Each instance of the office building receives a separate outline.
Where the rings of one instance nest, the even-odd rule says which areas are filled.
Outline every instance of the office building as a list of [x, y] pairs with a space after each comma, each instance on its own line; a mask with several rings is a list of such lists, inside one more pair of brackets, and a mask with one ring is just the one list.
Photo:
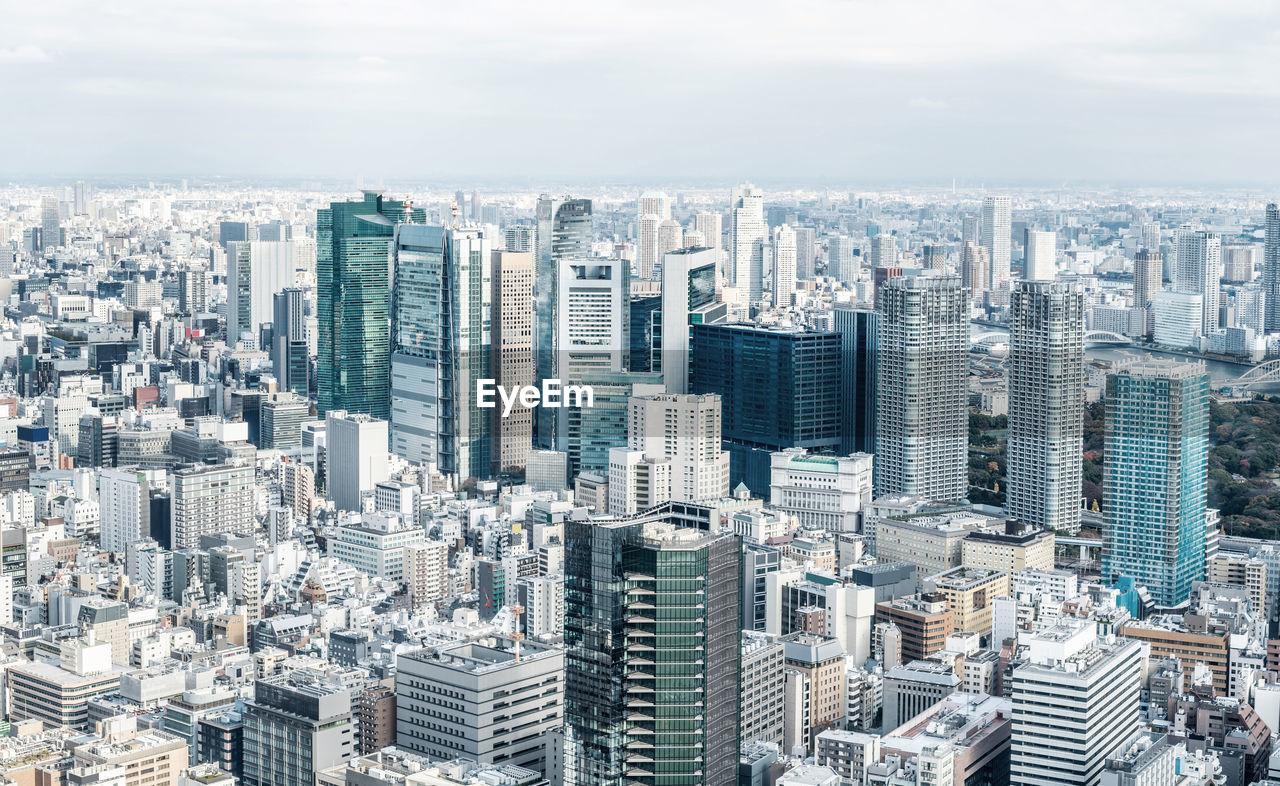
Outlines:
[[1055, 232], [1034, 230], [1028, 229], [1025, 233], [1025, 269], [1024, 278], [1029, 281], [1053, 281], [1056, 276], [1056, 251], [1057, 237]]
[[814, 750], [816, 736], [826, 730], [837, 726], [845, 715], [847, 681], [845, 671], [845, 654], [838, 639], [804, 632], [783, 637], [785, 675], [784, 724], [784, 749], [791, 750], [797, 745], [801, 745], [807, 750]]
[[310, 383], [310, 369], [309, 344], [306, 330], [305, 289], [289, 287], [273, 294], [272, 369], [281, 390], [291, 391], [304, 398], [309, 397]]
[[878, 388], [876, 402], [876, 488], [878, 494], [913, 494], [936, 500], [961, 500], [968, 495], [968, 333], [967, 294], [955, 276], [906, 276], [888, 280], [880, 290], [877, 308], [880, 318], [878, 341]]
[[248, 241], [227, 243], [227, 344], [232, 346], [246, 334], [256, 337], [260, 326], [274, 321], [274, 295], [284, 289], [293, 286], [296, 267], [294, 243], [285, 241], [277, 242]]
[[988, 251], [990, 268], [989, 275], [990, 289], [997, 290], [1005, 288], [1010, 278], [1011, 243], [1012, 239], [1011, 210], [1011, 200], [1009, 196], [988, 196], [983, 199], [980, 230], [981, 234], [981, 245]]
[[328, 498], [334, 502], [338, 510], [359, 511], [363, 509], [361, 498], [364, 493], [372, 493], [376, 484], [388, 479], [388, 422], [360, 413], [349, 413], [336, 409], [326, 415], [326, 471]]
[[200, 536], [224, 533], [251, 534], [256, 527], [255, 504], [255, 467], [251, 465], [227, 464], [187, 466], [174, 471], [171, 480], [171, 527], [172, 549], [200, 548]]
[[1121, 576], [1129, 576], [1148, 589], [1159, 605], [1173, 606], [1188, 599], [1192, 582], [1203, 578], [1205, 567], [1205, 524], [1209, 383], [1203, 364], [1153, 361], [1123, 366], [1107, 376], [1104, 497], [1107, 501], [1101, 573], [1105, 582], [1113, 582]]
[[1010, 315], [1008, 471], [1006, 507], [1013, 518], [1035, 526], [1071, 532], [1078, 531], [1082, 506], [1081, 489], [1084, 389], [1084, 344], [1085, 300], [1083, 288], [1076, 282], [1025, 281], [1014, 284]]
[[139, 731], [136, 720], [131, 718], [122, 723], [118, 720], [108, 721], [113, 726], [117, 724], [124, 728], [103, 729], [104, 737], [75, 747], [73, 761], [77, 768], [117, 768], [124, 778], [119, 782], [127, 786], [147, 784], [157, 786], [176, 786], [189, 763], [187, 743], [181, 738], [163, 731]]
[[859, 278], [859, 268], [853, 239], [845, 235], [838, 234], [830, 236], [827, 240], [828, 251], [827, 276], [848, 286], [852, 286]]
[[329, 554], [368, 575], [393, 581], [401, 581], [406, 579], [406, 548], [411, 544], [423, 542], [425, 538], [424, 530], [411, 519], [407, 521], [397, 514], [379, 512], [363, 515], [362, 520], [340, 525], [329, 543]]
[[937, 705], [960, 690], [962, 681], [950, 665], [938, 661], [926, 660], [917, 660], [891, 668], [884, 673], [883, 692], [883, 728], [896, 729]]
[[482, 229], [399, 226], [395, 243], [396, 269], [394, 329], [395, 348], [391, 360], [391, 419], [392, 451], [411, 461], [436, 464], [441, 473], [462, 482], [470, 478], [486, 479], [491, 476], [493, 413], [476, 406], [476, 381], [492, 377], [492, 251]]
[[875, 429], [877, 382], [879, 315], [875, 310], [836, 305], [833, 310], [833, 329], [841, 335], [842, 360], [841, 377], [841, 454], [864, 453], [873, 454], [875, 450]]
[[992, 608], [991, 599], [1008, 596], [1010, 589], [1010, 574], [1005, 571], [963, 565], [959, 567], [925, 578], [924, 593], [939, 595], [944, 598], [953, 617], [953, 631], [975, 633], [988, 640], [992, 630]]
[[[507, 390], [515, 390], [534, 383], [533, 328], [534, 257], [532, 252], [493, 251], [491, 301], [494, 318], [492, 328], [493, 375], [497, 384]], [[493, 475], [523, 472], [527, 454], [533, 443], [533, 411], [517, 402], [508, 415], [495, 406], [493, 415], [491, 454], [493, 461]]]
[[864, 508], [870, 504], [872, 495], [873, 455], [861, 453], [841, 457], [810, 455], [804, 448], [793, 448], [771, 454], [769, 505], [775, 510], [795, 516], [802, 527], [824, 529], [830, 532], [857, 532], [861, 530], [861, 518]]
[[1011, 574], [1024, 570], [1041, 571], [1050, 571], [1054, 569], [1055, 535], [1053, 531], [1025, 525], [1015, 520], [1009, 520], [1003, 529], [995, 528], [984, 528], [970, 531], [962, 540], [961, 564], [968, 567], [981, 568], [1007, 572]]
[[[592, 205], [589, 199], [554, 199], [542, 194], [536, 204], [537, 242], [534, 277], [537, 283], [534, 289], [535, 331], [535, 379], [539, 384], [543, 380], [557, 377], [558, 353], [559, 262], [566, 257], [585, 258], [591, 254], [592, 234]], [[535, 439], [540, 448], [553, 448], [556, 444], [556, 412], [547, 408], [539, 408], [535, 414]]]
[[318, 327], [317, 400], [319, 414], [338, 409], [385, 419], [389, 416], [390, 317], [391, 299], [391, 248], [396, 223], [422, 223], [426, 212], [405, 202], [385, 201], [379, 192], [366, 191], [360, 201], [332, 203], [329, 209], [317, 210], [317, 253], [316, 258]]
[[962, 246], [959, 270], [963, 287], [969, 291], [969, 295], [974, 302], [981, 303], [985, 292], [990, 288], [990, 258], [988, 249], [971, 241]]
[[649, 213], [640, 216], [637, 227], [636, 261], [637, 273], [640, 280], [652, 280], [658, 267], [660, 244], [659, 236], [662, 219], [657, 214]]
[[58, 196], [48, 194], [41, 197], [41, 236], [43, 244], [42, 250], [51, 250], [61, 246], [60, 203]]
[[302, 449], [302, 426], [313, 419], [310, 412], [310, 404], [304, 396], [290, 392], [268, 394], [259, 404], [259, 442], [262, 449], [287, 451]]
[[899, 629], [901, 636], [901, 659], [906, 662], [924, 659], [944, 648], [947, 638], [955, 632], [955, 613], [948, 607], [946, 597], [939, 595], [912, 595], [876, 604], [875, 624], [890, 623]]
[[1153, 341], [1158, 344], [1183, 349], [1199, 350], [1201, 343], [1201, 321], [1204, 299], [1202, 295], [1171, 291], [1158, 291], [1151, 295], [1151, 318]]
[[[840, 334], [786, 328], [773, 329], [730, 324], [720, 325], [701, 324], [692, 326], [690, 388], [692, 394], [719, 393], [722, 400], [722, 435], [725, 449], [731, 454], [730, 487], [743, 483], [755, 493], [763, 495], [769, 489], [771, 453], [791, 447], [802, 447], [818, 452], [839, 450], [841, 439], [841, 368], [842, 338]], [[776, 380], [776, 384], [760, 385], [762, 379]]]
[[[630, 278], [628, 263], [624, 260], [596, 258], [564, 258], [559, 261], [557, 277], [557, 351], [553, 368], [555, 377], [565, 383], [576, 382], [591, 373], [623, 371], [629, 352], [630, 335], [628, 326]], [[567, 407], [556, 409], [558, 449], [562, 449], [568, 413]]]
[[729, 454], [721, 449], [721, 400], [716, 394], [695, 395], [687, 394], [631, 398], [629, 404], [627, 446], [610, 449], [609, 457], [609, 511], [611, 515], [627, 515], [670, 501], [709, 504], [729, 496]]
[[730, 201], [729, 249], [733, 285], [739, 290], [741, 299], [747, 303], [755, 303], [761, 300], [763, 289], [763, 253], [768, 231], [763, 209], [763, 193], [753, 185], [743, 184], [733, 189]]
[[647, 370], [663, 373], [667, 393], [688, 393], [691, 325], [724, 322], [727, 307], [716, 300], [716, 254], [712, 249], [692, 248], [669, 253], [663, 257], [663, 293], [660, 300], [661, 308], [651, 314], [650, 343], [652, 350]]
[[1139, 730], [1139, 695], [1142, 685], [1143, 652], [1139, 643], [1125, 639], [1099, 640], [1092, 623], [1082, 625], [1057, 627], [1019, 637], [1027, 648], [1026, 661], [1012, 671], [1013, 723], [1011, 741], [1010, 782], [1015, 786], [1063, 786], [1069, 784], [1096, 786], [1108, 758]]
[[107, 551], [123, 553], [130, 544], [150, 536], [150, 487], [146, 473], [138, 471], [104, 469], [99, 472], [98, 498], [100, 515], [100, 546]]
[[1249, 244], [1234, 244], [1221, 246], [1222, 260], [1222, 281], [1240, 284], [1252, 281], [1253, 275], [1256, 246]]
[[549, 763], [548, 737], [563, 725], [565, 652], [559, 648], [506, 638], [491, 638], [414, 651], [397, 656], [396, 679], [396, 744], [400, 749], [439, 759], [462, 757], [485, 764], [508, 764], [546, 773]]
[[319, 772], [352, 759], [356, 755], [350, 691], [340, 686], [324, 682], [304, 670], [257, 680], [254, 687], [254, 698], [245, 702], [243, 714], [243, 766], [242, 783], [246, 786], [314, 786]]
[[784, 709], [784, 645], [776, 636], [744, 631], [742, 643], [741, 690], [741, 741], [744, 748], [755, 741], [778, 745], [782, 744]]
[[[117, 693], [120, 685], [120, 672], [110, 668], [109, 649], [98, 645], [101, 650], [93, 668], [76, 670], [64, 669], [56, 664], [40, 661], [13, 663], [6, 670], [6, 692], [9, 703], [9, 719], [30, 718], [42, 721], [54, 727], [68, 727], [84, 731], [89, 729], [89, 702], [95, 698]], [[68, 641], [63, 648], [73, 645]]]
[[724, 279], [723, 266], [723, 231], [722, 227], [723, 215], [717, 211], [700, 211], [694, 215], [694, 229], [701, 235], [703, 247], [709, 248], [714, 252], [713, 257], [716, 261], [717, 281]]
[[739, 546], [736, 537], [679, 527], [665, 515], [650, 514], [619, 520], [565, 521], [565, 701], [566, 757], [579, 782], [606, 785], [666, 783], [667, 779], [729, 786], [736, 783], [740, 742]]
[[795, 231], [788, 224], [782, 224], [774, 228], [772, 247], [774, 256], [773, 265], [774, 306], [781, 308], [786, 308], [792, 305], [797, 281], [797, 244]]
[[1221, 238], [1216, 234], [1184, 226], [1177, 233], [1177, 257], [1173, 288], [1175, 292], [1200, 296], [1202, 311], [1197, 335], [1208, 336], [1219, 327], [1219, 308], [1222, 272], [1221, 249]]
[[[593, 395], [592, 405], [568, 409], [566, 444], [564, 452], [551, 451], [567, 459], [569, 477], [580, 477], [584, 473], [593, 473], [606, 480], [609, 472], [609, 453], [613, 448], [626, 445], [629, 419], [629, 402], [631, 398], [663, 394], [665, 390], [662, 373], [594, 372], [583, 376], [578, 383], [592, 387]], [[556, 489], [563, 487], [564, 469], [556, 476], [562, 479]]]

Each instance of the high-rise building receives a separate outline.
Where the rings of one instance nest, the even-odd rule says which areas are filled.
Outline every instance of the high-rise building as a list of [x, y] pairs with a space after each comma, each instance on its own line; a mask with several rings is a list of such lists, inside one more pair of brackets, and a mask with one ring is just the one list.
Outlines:
[[99, 472], [100, 543], [103, 550], [119, 553], [124, 553], [129, 545], [150, 536], [150, 489], [146, 474], [138, 471], [104, 469]]
[[815, 228], [806, 226], [795, 226], [794, 230], [796, 238], [796, 276], [798, 281], [812, 281], [816, 276], [817, 234]]
[[391, 417], [392, 451], [410, 460], [436, 464], [440, 472], [461, 482], [469, 478], [488, 478], [492, 472], [492, 413], [477, 406], [476, 389], [478, 380], [492, 376], [492, 251], [482, 229], [403, 225], [396, 234], [396, 301], [394, 319], [394, 351], [391, 361]]
[[208, 271], [202, 267], [193, 267], [178, 270], [178, 289], [179, 311], [185, 314], [193, 315], [207, 310], [209, 297], [209, 280]]
[[651, 316], [650, 342], [652, 348], [648, 366], [649, 370], [662, 372], [668, 393], [688, 393], [688, 382], [691, 326], [695, 324], [711, 324], [724, 321], [727, 306], [716, 301], [716, 253], [710, 249], [684, 249], [665, 255], [663, 263], [663, 286], [660, 309]]
[[991, 289], [1003, 289], [1009, 280], [1010, 274], [1011, 244], [1011, 200], [1009, 196], [988, 196], [983, 199], [981, 222], [981, 245], [987, 249], [990, 261], [989, 282]]
[[893, 267], [897, 266], [898, 256], [897, 240], [892, 234], [882, 233], [871, 238], [871, 244], [870, 263], [873, 268]]
[[520, 224], [504, 227], [504, 247], [506, 251], [536, 253], [536, 226]]
[[636, 250], [637, 274], [641, 280], [652, 280], [659, 261], [660, 233], [661, 220], [657, 214], [648, 213], [640, 216], [637, 228], [637, 243]]
[[970, 291], [972, 299], [981, 302], [982, 294], [989, 289], [990, 268], [989, 251], [985, 247], [977, 245], [972, 242], [966, 242], [961, 251], [960, 272], [964, 288]]
[[60, 206], [59, 199], [56, 195], [43, 195], [41, 206], [41, 236], [44, 249], [53, 249], [61, 246]]
[[1079, 283], [1036, 280], [1015, 283], [1011, 299], [1009, 371], [1007, 505], [1011, 517], [1027, 523], [1056, 530], [1078, 531], [1080, 519], [1084, 389], [1084, 333], [1085, 301], [1083, 288]]
[[288, 241], [274, 242], [253, 241], [249, 242], [232, 242], [227, 244], [227, 344], [232, 345], [246, 333], [255, 336], [261, 325], [272, 321], [274, 316], [273, 297], [277, 292], [294, 285], [295, 263], [293, 243]]
[[304, 398], [309, 398], [310, 378], [309, 344], [306, 330], [305, 289], [290, 287], [277, 292], [273, 297], [272, 359], [274, 373], [281, 389], [293, 392]]
[[200, 536], [223, 533], [252, 534], [257, 524], [255, 513], [255, 468], [251, 465], [226, 464], [222, 465], [195, 465], [174, 471], [171, 483], [171, 545], [174, 550], [200, 547]]
[[1025, 235], [1025, 272], [1024, 279], [1032, 281], [1052, 281], [1056, 276], [1056, 249], [1057, 237], [1054, 231], [1041, 231], [1027, 229]]
[[[692, 393], [719, 393], [722, 398], [723, 444], [731, 456], [730, 487], [735, 487], [741, 482], [761, 496], [768, 491], [771, 453], [790, 447], [804, 447], [819, 452], [838, 451], [842, 434], [840, 393], [841, 389], [842, 335], [798, 329], [774, 329], [737, 324], [692, 325], [690, 387]], [[763, 379], [775, 380], [771, 385], [758, 384]]]
[[859, 531], [863, 508], [870, 504], [872, 496], [873, 456], [861, 453], [838, 457], [811, 455], [802, 448], [791, 448], [772, 455], [769, 505], [775, 510], [794, 516], [803, 528], [820, 528], [833, 533]]
[[724, 278], [723, 264], [722, 233], [722, 214], [717, 211], [701, 211], [694, 215], [694, 229], [701, 235], [704, 247], [714, 249], [717, 268], [717, 282]]
[[1133, 267], [1134, 291], [1134, 307], [1141, 308], [1147, 308], [1152, 300], [1152, 295], [1163, 290], [1163, 261], [1161, 252], [1143, 249], [1136, 252]]
[[1233, 244], [1223, 246], [1221, 250], [1222, 256], [1222, 277], [1223, 281], [1239, 284], [1253, 281], [1256, 245], [1250, 244]]
[[924, 246], [922, 257], [922, 265], [924, 269], [939, 273], [946, 273], [946, 246], [938, 243], [931, 243]]
[[246, 701], [243, 713], [243, 767], [242, 782], [248, 786], [314, 786], [321, 771], [350, 760], [356, 755], [350, 691], [341, 686], [323, 682], [307, 673], [296, 673], [260, 679], [255, 683], [253, 700]]
[[1265, 322], [1265, 332], [1280, 331], [1280, 206], [1273, 202], [1266, 206], [1264, 230], [1265, 234], [1263, 258], [1263, 284], [1265, 292], [1264, 302], [1266, 311]]
[[1009, 783], [1015, 786], [1098, 786], [1106, 760], [1139, 730], [1139, 695], [1142, 687], [1144, 656], [1140, 643], [1122, 638], [1099, 641], [1092, 623], [1077, 626], [1062, 626], [1019, 636], [1019, 644], [1027, 647], [1026, 661], [1013, 670], [1011, 692], [1013, 712]]
[[565, 690], [566, 768], [576, 773], [576, 782], [608, 786], [677, 782], [731, 786], [738, 782], [740, 665], [739, 598], [739, 546], [736, 536], [678, 527], [659, 516], [650, 515], [618, 520], [573, 520], [565, 522]]
[[1206, 495], [1209, 379], [1202, 364], [1155, 361], [1124, 366], [1107, 376], [1104, 481], [1107, 525], [1104, 529], [1102, 580], [1110, 582], [1127, 575], [1148, 589], [1159, 604], [1172, 606], [1188, 600], [1193, 582], [1203, 578], [1205, 569]]
[[[494, 317], [492, 326], [493, 370], [496, 383], [509, 391], [534, 384], [533, 323], [534, 260], [532, 253], [493, 251], [491, 303]], [[517, 402], [508, 415], [495, 406], [493, 416], [491, 452], [495, 475], [507, 472], [519, 472], [523, 470], [528, 452], [532, 446], [533, 411]]]
[[1185, 226], [1177, 232], [1177, 264], [1174, 280], [1174, 292], [1201, 296], [1202, 313], [1198, 333], [1203, 336], [1211, 334], [1219, 326], [1219, 310], [1222, 270], [1221, 264], [1221, 238], [1216, 234]]
[[611, 515], [627, 515], [667, 501], [709, 504], [729, 496], [729, 455], [721, 449], [721, 399], [715, 394], [699, 395], [681, 394], [631, 398], [629, 405], [627, 445], [610, 450], [609, 498]]
[[658, 233], [658, 250], [657, 259], [661, 260], [669, 252], [685, 247], [684, 240], [684, 231], [680, 224], [673, 219], [667, 218], [660, 223]]
[[[555, 378], [558, 364], [557, 308], [559, 303], [559, 261], [565, 257], [586, 258], [591, 255], [592, 233], [592, 202], [587, 199], [554, 199], [542, 194], [536, 206], [537, 223], [534, 294], [535, 300], [535, 380], [540, 384], [542, 380]], [[556, 444], [556, 410], [540, 407], [535, 414], [535, 440], [540, 447], [551, 448]]]
[[[629, 354], [629, 265], [625, 260], [598, 258], [563, 258], [558, 261], [557, 348], [552, 378], [560, 379], [564, 384], [578, 383], [587, 375], [623, 371]], [[550, 412], [555, 423], [556, 450], [566, 451], [571, 406], [553, 409], [539, 408]]]
[[851, 237], [839, 234], [828, 237], [828, 251], [827, 276], [849, 286], [858, 279], [859, 274], [858, 267], [854, 253], [854, 243]]
[[788, 224], [782, 224], [774, 228], [772, 246], [774, 255], [773, 266], [774, 306], [782, 308], [789, 307], [793, 301], [797, 278], [797, 243], [795, 231]]
[[729, 249], [731, 256], [730, 264], [734, 286], [741, 291], [743, 299], [749, 303], [756, 303], [762, 298], [763, 276], [763, 256], [767, 233], [763, 207], [763, 193], [753, 185], [743, 184], [732, 190], [730, 204], [730, 227]]
[[[400, 654], [396, 660], [396, 747], [445, 761], [459, 756], [485, 764], [508, 764], [546, 773], [551, 762], [550, 733], [563, 725], [563, 689], [565, 653], [561, 648], [501, 637], [480, 642], [462, 642]], [[440, 718], [448, 716], [450, 722], [441, 725]]]
[[670, 197], [662, 191], [646, 191], [639, 198], [639, 215], [653, 214], [663, 221], [671, 218], [671, 206]]
[[405, 202], [385, 202], [380, 192], [366, 191], [361, 201], [332, 203], [329, 209], [317, 210], [317, 286], [318, 320], [317, 401], [320, 415], [335, 409], [364, 413], [386, 420], [390, 409], [388, 369], [390, 365], [391, 248], [396, 222], [422, 223], [426, 212]]
[[936, 500], [958, 500], [967, 497], [968, 443], [968, 294], [956, 276], [907, 276], [889, 279], [880, 289], [877, 307], [880, 317], [878, 341], [878, 386], [876, 402], [876, 488], [878, 494], [913, 494]]
[[840, 453], [846, 455], [853, 453], [874, 453], [877, 387], [878, 339], [879, 314], [875, 310], [838, 305], [833, 310], [833, 329], [841, 335], [842, 355], [841, 384], [841, 419], [842, 427]]
[[359, 511], [363, 509], [361, 498], [363, 494], [373, 492], [376, 484], [388, 479], [388, 423], [363, 413], [350, 413], [340, 410], [331, 410], [326, 416], [326, 471], [328, 498], [333, 501], [338, 510]]

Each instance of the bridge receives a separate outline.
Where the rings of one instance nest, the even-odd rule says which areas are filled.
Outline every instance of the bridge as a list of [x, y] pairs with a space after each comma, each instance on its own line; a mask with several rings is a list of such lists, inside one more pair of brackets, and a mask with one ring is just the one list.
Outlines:
[[[1128, 345], [1133, 343], [1131, 338], [1114, 332], [1101, 330], [1087, 331], [1084, 336], [1084, 343], [1089, 344]], [[1008, 333], [1000, 332], [988, 332], [980, 334], [971, 337], [971, 345], [981, 344], [987, 346], [1009, 342], [1010, 337]]]
[[1280, 359], [1274, 359], [1253, 366], [1237, 378], [1224, 380], [1213, 380], [1212, 385], [1216, 388], [1228, 387], [1246, 390], [1271, 384], [1280, 383]]

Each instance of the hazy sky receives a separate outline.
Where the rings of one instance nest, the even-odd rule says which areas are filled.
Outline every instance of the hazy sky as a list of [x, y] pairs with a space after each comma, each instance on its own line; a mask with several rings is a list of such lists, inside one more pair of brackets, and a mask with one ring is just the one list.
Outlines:
[[1006, 2], [820, 1], [761, 2], [524, 0], [520, 2], [296, 2], [292, 1], [36, 2], [0, 0], [0, 176], [113, 174], [311, 176], [404, 179], [630, 178], [793, 179], [835, 184], [903, 180], [1228, 182], [1280, 185], [1280, 3], [1268, 0]]

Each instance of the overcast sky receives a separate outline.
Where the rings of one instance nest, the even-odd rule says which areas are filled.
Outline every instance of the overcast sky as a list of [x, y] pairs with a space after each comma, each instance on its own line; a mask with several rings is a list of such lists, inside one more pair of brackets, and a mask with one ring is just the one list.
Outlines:
[[0, 177], [113, 174], [299, 176], [436, 180], [445, 178], [602, 180], [648, 177], [688, 180], [783, 179], [833, 184], [908, 181], [1223, 183], [1280, 184], [1280, 4], [1270, 0], [999, 2], [993, 0], [834, 2], [524, 0], [520, 2], [286, 2], [282, 0], [64, 3], [0, 0]]

